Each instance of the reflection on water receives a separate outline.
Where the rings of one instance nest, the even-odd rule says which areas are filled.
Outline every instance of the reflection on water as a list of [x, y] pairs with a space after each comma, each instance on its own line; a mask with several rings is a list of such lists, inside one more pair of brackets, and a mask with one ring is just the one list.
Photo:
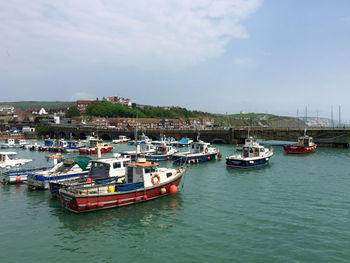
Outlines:
[[59, 200], [51, 200], [49, 203], [52, 215], [57, 216], [60, 222], [63, 223], [64, 227], [76, 232], [82, 232], [89, 231], [92, 229], [98, 231], [102, 229], [106, 232], [106, 228], [113, 228], [117, 227], [119, 230], [142, 227], [158, 227], [163, 228], [157, 223], [159, 218], [172, 220], [181, 209], [182, 203], [183, 202], [180, 194], [177, 195], [173, 195], [165, 196], [161, 198], [137, 204], [118, 208], [114, 208], [86, 213], [76, 214], [70, 212], [62, 209]]

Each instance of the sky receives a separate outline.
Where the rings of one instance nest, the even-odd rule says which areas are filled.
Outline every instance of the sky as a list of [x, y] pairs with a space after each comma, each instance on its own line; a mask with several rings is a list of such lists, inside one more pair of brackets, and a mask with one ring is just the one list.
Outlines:
[[107, 96], [122, 96], [140, 104], [168, 106], [181, 106], [193, 110], [200, 110], [216, 113], [262, 112], [290, 116], [304, 116], [307, 106], [308, 116], [330, 117], [333, 104], [334, 118], [338, 118], [338, 110], [341, 105], [342, 120], [350, 121], [350, 107], [348, 103], [350, 96], [350, 0], [214, 0], [145, 0], [62, 0], [58, 1], [38, 0], [34, 1], [20, 0], [0, 1], [0, 101], [44, 100], [49, 101], [58, 100], [69, 101]]

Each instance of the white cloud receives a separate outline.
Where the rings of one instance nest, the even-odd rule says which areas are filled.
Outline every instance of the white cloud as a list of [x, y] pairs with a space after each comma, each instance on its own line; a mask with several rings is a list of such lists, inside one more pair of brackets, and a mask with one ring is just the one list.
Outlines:
[[1, 37], [0, 50], [0, 69], [28, 71], [45, 71], [48, 67], [67, 66], [97, 65], [104, 64], [116, 66], [128, 66], [146, 68], [168, 68], [175, 69], [198, 63], [223, 53], [228, 42], [234, 38], [247, 38], [248, 34], [241, 22], [259, 7], [263, 0], [150, 0], [146, 1], [104, 0], [64, 0], [56, 1], [38, 0], [34, 1], [22, 0], [0, 1], [0, 33]]

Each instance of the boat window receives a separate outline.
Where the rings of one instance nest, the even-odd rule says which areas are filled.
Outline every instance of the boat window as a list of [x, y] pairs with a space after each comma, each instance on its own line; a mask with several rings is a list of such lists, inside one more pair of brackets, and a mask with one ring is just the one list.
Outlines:
[[94, 178], [105, 178], [109, 176], [110, 165], [108, 164], [97, 162], [93, 162], [91, 166], [91, 169], [89, 175]]
[[141, 167], [137, 167], [136, 170], [136, 175], [143, 175], [143, 168]]
[[151, 167], [145, 167], [145, 174], [151, 173], [152, 170]]
[[127, 183], [132, 183], [133, 181], [133, 167], [128, 167], [127, 172]]
[[167, 178], [168, 178], [172, 176], [172, 173], [170, 172], [166, 174]]
[[67, 172], [72, 169], [72, 167], [76, 164], [73, 162], [63, 162], [63, 164], [55, 171], [60, 172]]
[[121, 163], [119, 162], [115, 162], [114, 164], [113, 162], [113, 167], [114, 169], [119, 168], [121, 167]]
[[15, 160], [16, 159], [16, 155], [14, 154], [10, 154], [9, 156], [8, 154], [8, 158], [11, 160]]
[[251, 147], [249, 152], [252, 153], [253, 153], [253, 147], [252, 149]]

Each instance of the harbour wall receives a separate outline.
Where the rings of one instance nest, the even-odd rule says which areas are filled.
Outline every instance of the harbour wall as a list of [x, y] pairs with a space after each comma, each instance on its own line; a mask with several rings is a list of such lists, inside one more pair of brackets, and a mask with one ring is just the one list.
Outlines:
[[[230, 127], [232, 128], [196, 130], [198, 129], [186, 129], [154, 130], [150, 129], [144, 130], [139, 130], [138, 134], [145, 133], [149, 138], [157, 139], [162, 136], [173, 137], [180, 140], [183, 137], [188, 137], [194, 139], [199, 135], [202, 140], [213, 143], [236, 144], [244, 143], [244, 139], [252, 135], [255, 139], [282, 141], [297, 141], [298, 137], [304, 135], [304, 130], [292, 128], [276, 128], [254, 127]], [[120, 135], [124, 135], [134, 139], [134, 130], [121, 130], [115, 129], [97, 128], [93, 126], [89, 126], [53, 125], [51, 128], [50, 138], [60, 138], [85, 139], [87, 136], [96, 135], [105, 140], [110, 140], [117, 139]], [[348, 147], [350, 140], [350, 129], [344, 128], [308, 128], [307, 133], [308, 135], [313, 137], [315, 143], [322, 147]]]

